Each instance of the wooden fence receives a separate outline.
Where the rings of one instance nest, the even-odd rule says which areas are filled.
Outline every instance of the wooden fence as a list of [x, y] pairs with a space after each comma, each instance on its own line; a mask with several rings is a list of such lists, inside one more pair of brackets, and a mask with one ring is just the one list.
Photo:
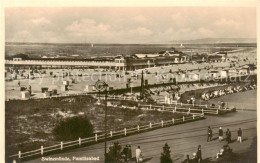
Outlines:
[[175, 113], [192, 114], [203, 114], [214, 115], [218, 115], [220, 109], [216, 108], [200, 108], [188, 107], [190, 108], [184, 107], [177, 107], [176, 105], [174, 106], [168, 106], [160, 105], [156, 106], [152, 105], [140, 105], [139, 108], [141, 109], [150, 110], [165, 111]]
[[[17, 159], [18, 160], [21, 161], [22, 159], [46, 155], [51, 152], [58, 152], [70, 147], [79, 147], [84, 144], [91, 143], [96, 143], [101, 141], [105, 139], [105, 135], [104, 133], [99, 135], [95, 133], [95, 136], [87, 138], [80, 138], [77, 140], [65, 142], [62, 142], [59, 144], [47, 147], [42, 146], [38, 149], [32, 151], [24, 152], [19, 151], [18, 154], [13, 155], [9, 156], [9, 158], [14, 160], [15, 163]], [[192, 114], [194, 115], [183, 116], [182, 118], [174, 119], [167, 121], [162, 121], [157, 123], [153, 123], [152, 125], [151, 121], [148, 125], [140, 126], [139, 125], [133, 128], [128, 128], [130, 129], [124, 128], [123, 130], [115, 131], [111, 131], [107, 133], [107, 139], [110, 139], [114, 137], [121, 136], [127, 136], [134, 133], [137, 133], [163, 127], [173, 125], [179, 124], [191, 121], [202, 119], [204, 116], [204, 114]]]

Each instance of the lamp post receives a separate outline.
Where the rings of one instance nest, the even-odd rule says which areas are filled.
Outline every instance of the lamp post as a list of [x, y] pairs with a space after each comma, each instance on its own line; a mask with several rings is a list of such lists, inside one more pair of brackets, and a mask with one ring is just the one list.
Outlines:
[[107, 98], [108, 90], [107, 92], [108, 84], [103, 81], [99, 80], [95, 83], [95, 86], [99, 93], [99, 97], [102, 90], [102, 92], [105, 92], [105, 121], [104, 119], [105, 123], [105, 142], [104, 157], [105, 157], [104, 162], [106, 162], [106, 157], [107, 141]]

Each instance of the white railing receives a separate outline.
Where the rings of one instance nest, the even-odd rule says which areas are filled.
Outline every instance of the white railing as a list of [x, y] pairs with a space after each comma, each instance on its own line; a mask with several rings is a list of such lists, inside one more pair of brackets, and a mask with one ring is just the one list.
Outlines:
[[[18, 154], [12, 155], [8, 157], [20, 160], [24, 158], [26, 158], [34, 156], [42, 156], [46, 154], [47, 153], [55, 151], [61, 151], [67, 148], [74, 146], [78, 146], [79, 147], [83, 144], [90, 143], [94, 143], [105, 139], [105, 135], [104, 133], [99, 135], [95, 133], [95, 136], [87, 138], [82, 139], [80, 138], [77, 140], [66, 142], [62, 142], [59, 144], [47, 147], [42, 146], [38, 149], [32, 151], [24, 152], [19, 151]], [[161, 122], [155, 123], [152, 124], [151, 122], [147, 125], [141, 126], [137, 125], [136, 127], [127, 129], [128, 128], [124, 128], [123, 130], [107, 132], [107, 139], [109, 139], [118, 136], [127, 136], [130, 134], [134, 133], [138, 133], [142, 131], [158, 128], [176, 124], [180, 124], [186, 122], [202, 119], [204, 116], [204, 114], [194, 114], [192, 115], [184, 116], [180, 118], [176, 119], [173, 118], [172, 120], [164, 121], [162, 120]]]
[[[159, 105], [158, 106], [154, 105], [139, 105], [139, 108], [145, 110], [150, 110], [165, 111], [169, 111], [174, 113], [174, 112], [178, 113], [193, 114], [201, 113], [202, 114], [207, 114], [218, 115], [219, 113], [219, 111], [223, 110], [227, 111], [231, 109], [225, 108], [224, 109], [218, 108], [194, 108], [188, 107], [190, 108], [182, 107], [177, 107], [177, 105], [173, 106], [169, 106]], [[202, 106], [200, 105], [192, 105], [191, 103], [191, 105], [196, 107], [197, 106]], [[203, 106], [205, 107], [204, 104]]]
[[[120, 96], [112, 95], [114, 96], [111, 95], [106, 97], [108, 98], [106, 99], [110, 100], [114, 99], [121, 100], [128, 100], [137, 101], [141, 101], [136, 98], [137, 97], [125, 96]], [[96, 95], [93, 97], [98, 98], [102, 99], [100, 100], [105, 100], [105, 96], [102, 96]]]

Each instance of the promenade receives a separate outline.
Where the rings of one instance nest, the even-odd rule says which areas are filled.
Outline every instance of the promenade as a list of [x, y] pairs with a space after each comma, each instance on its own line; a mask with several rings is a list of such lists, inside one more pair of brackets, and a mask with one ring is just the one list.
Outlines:
[[[163, 145], [167, 142], [171, 148], [171, 155], [174, 162], [180, 162], [185, 159], [187, 154], [192, 155], [196, 150], [198, 145], [202, 146], [202, 158], [210, 160], [211, 158], [216, 156], [216, 154], [220, 149], [226, 142], [217, 140], [218, 128], [221, 126], [225, 132], [228, 127], [232, 132], [232, 140], [236, 140], [237, 136], [236, 130], [240, 127], [243, 131], [243, 140], [242, 145], [235, 141], [229, 145], [233, 150], [234, 153], [244, 153], [250, 151], [250, 146], [254, 145], [254, 139], [257, 135], [256, 126], [256, 118], [257, 116], [255, 111], [247, 111], [245, 110], [232, 113], [219, 117], [208, 117], [204, 120], [194, 122], [192, 125], [188, 123], [186, 124], [163, 128], [157, 130], [144, 133], [123, 138], [117, 140], [123, 146], [127, 144], [131, 144], [132, 148], [133, 156], [134, 158], [134, 153], [137, 146], [140, 145], [144, 156], [145, 162], [154, 163], [158, 163], [161, 155]], [[90, 162], [104, 162], [104, 143], [100, 143], [94, 145], [74, 150], [65, 153], [49, 156], [52, 157], [68, 157], [72, 161], [73, 157], [91, 157], [91, 156], [95, 157], [99, 156], [100, 161], [87, 161]], [[207, 143], [206, 138], [207, 126], [211, 126], [213, 130], [213, 141]], [[40, 158], [33, 160], [27, 162], [34, 163], [42, 162]], [[110, 141], [108, 144], [112, 143]]]

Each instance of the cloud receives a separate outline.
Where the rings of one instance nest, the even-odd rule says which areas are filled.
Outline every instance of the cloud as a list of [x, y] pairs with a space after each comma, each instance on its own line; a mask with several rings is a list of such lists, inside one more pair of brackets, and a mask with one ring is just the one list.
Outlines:
[[241, 23], [238, 22], [233, 20], [234, 19], [226, 19], [222, 18], [217, 20], [214, 22], [214, 25], [221, 26], [231, 26], [236, 27], [240, 25]]
[[101, 23], [98, 24], [95, 20], [91, 19], [82, 19], [79, 21], [75, 21], [71, 24], [66, 27], [65, 30], [66, 31], [74, 33], [88, 34], [92, 34], [93, 35], [105, 32], [107, 32], [110, 27], [109, 25]]
[[50, 20], [49, 20], [44, 17], [39, 17], [41, 18], [36, 18], [31, 20], [31, 22], [37, 25], [41, 25], [50, 24], [51, 23]]
[[153, 32], [151, 30], [144, 27], [139, 27], [136, 29], [140, 35], [147, 36], [153, 34]]
[[206, 37], [256, 37], [256, 10], [252, 8], [242, 7], [229, 7], [225, 8], [221, 7], [166, 7], [162, 8], [158, 7], [136, 8], [125, 8], [115, 7], [111, 8], [107, 7], [103, 8], [88, 7], [70, 8], [33, 8], [7, 8], [5, 11], [5, 37], [7, 41], [24, 41], [47, 42], [69, 42], [118, 43], [136, 43], [159, 42], [163, 42], [171, 40], [179, 40], [194, 39]]

